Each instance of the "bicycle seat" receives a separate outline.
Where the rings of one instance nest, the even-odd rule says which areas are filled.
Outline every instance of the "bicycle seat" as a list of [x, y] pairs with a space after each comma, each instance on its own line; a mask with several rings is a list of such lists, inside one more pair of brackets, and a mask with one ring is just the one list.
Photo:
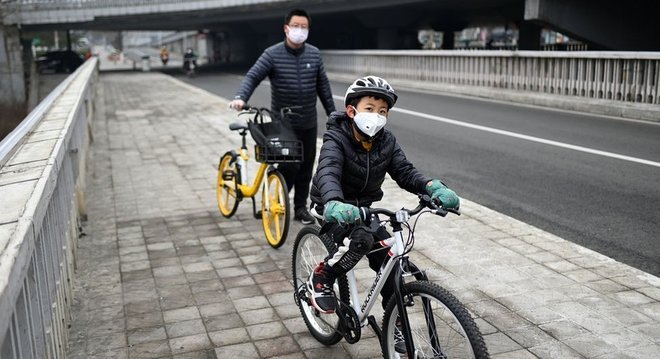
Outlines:
[[229, 125], [229, 129], [233, 131], [240, 130], [248, 129], [248, 128], [247, 124], [245, 124], [237, 122], [234, 122]]

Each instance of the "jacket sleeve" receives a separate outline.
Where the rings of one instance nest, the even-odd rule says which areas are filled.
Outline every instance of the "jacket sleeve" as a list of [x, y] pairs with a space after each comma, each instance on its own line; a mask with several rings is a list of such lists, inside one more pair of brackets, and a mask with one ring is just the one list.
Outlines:
[[425, 193], [425, 184], [432, 179], [422, 175], [406, 157], [404, 152], [401, 148], [398, 143], [395, 142], [392, 157], [388, 171], [390, 175], [400, 187], [414, 194]]
[[321, 60], [317, 76], [317, 92], [321, 102], [328, 116], [335, 111], [335, 107], [330, 84], [327, 76], [325, 70], [323, 62]]
[[344, 163], [344, 155], [341, 143], [326, 134], [319, 154], [318, 170], [316, 175], [318, 182], [318, 188], [324, 204], [331, 200], [335, 200], [344, 201], [344, 196], [341, 184], [342, 178], [342, 174]]
[[234, 99], [240, 99], [247, 102], [256, 88], [267, 75], [271, 72], [273, 65], [272, 57], [265, 50], [247, 73], [240, 85]]

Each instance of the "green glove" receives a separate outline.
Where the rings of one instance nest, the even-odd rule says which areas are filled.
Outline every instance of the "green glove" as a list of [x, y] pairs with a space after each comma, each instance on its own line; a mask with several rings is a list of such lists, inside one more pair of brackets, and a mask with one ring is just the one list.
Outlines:
[[349, 204], [343, 203], [339, 201], [332, 200], [325, 204], [324, 215], [325, 220], [329, 222], [346, 223], [352, 224], [356, 222], [360, 218], [359, 214], [359, 210], [356, 206]]
[[445, 186], [440, 180], [433, 180], [426, 184], [426, 190], [433, 200], [439, 200], [444, 208], [458, 209], [460, 204], [460, 200], [454, 191]]

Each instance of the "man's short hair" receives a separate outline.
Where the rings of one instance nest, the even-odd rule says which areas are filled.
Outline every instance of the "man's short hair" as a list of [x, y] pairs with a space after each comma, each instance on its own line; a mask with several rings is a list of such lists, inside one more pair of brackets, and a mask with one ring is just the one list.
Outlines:
[[288, 24], [293, 16], [301, 16], [307, 18], [308, 21], [311, 27], [311, 19], [310, 17], [306, 11], [301, 9], [294, 9], [289, 12], [285, 18], [285, 24]]

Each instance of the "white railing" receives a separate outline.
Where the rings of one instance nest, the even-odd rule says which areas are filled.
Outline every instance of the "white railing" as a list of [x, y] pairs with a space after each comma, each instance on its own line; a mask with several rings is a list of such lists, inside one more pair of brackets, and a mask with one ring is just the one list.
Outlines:
[[95, 87], [98, 76], [98, 60], [93, 57], [65, 80], [28, 116], [26, 125], [22, 125], [0, 143], [2, 149], [0, 171], [0, 197], [3, 201], [0, 216], [0, 358], [63, 358], [66, 354], [68, 325], [70, 321], [70, 307], [72, 300], [72, 278], [74, 270], [80, 217], [84, 215], [85, 160], [90, 139], [89, 128], [93, 116]]
[[584, 98], [602, 99], [633, 103], [660, 104], [660, 52], [609, 52], [497, 51], [423, 50], [381, 51], [377, 50], [337, 51], [322, 51], [326, 70], [331, 73], [362, 75], [367, 74], [377, 74], [387, 79], [499, 89], [515, 90], [529, 92], [576, 96]]

